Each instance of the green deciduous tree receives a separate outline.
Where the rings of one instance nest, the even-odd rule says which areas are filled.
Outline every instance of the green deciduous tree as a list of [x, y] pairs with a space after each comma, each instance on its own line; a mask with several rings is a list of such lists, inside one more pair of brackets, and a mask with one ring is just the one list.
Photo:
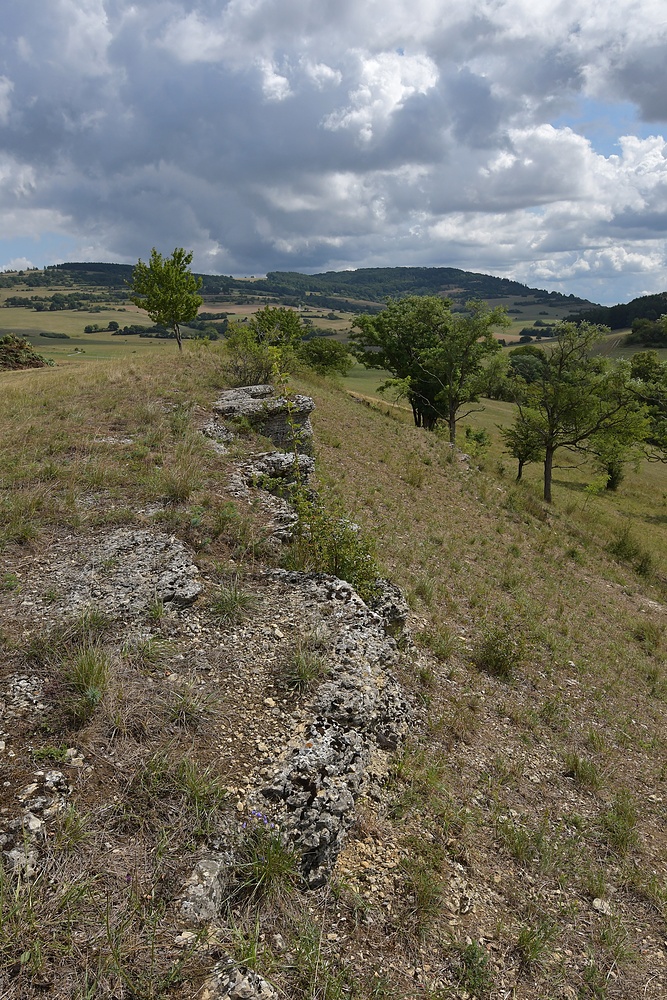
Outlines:
[[435, 296], [411, 296], [390, 304], [376, 316], [363, 315], [358, 318], [351, 338], [355, 355], [368, 367], [387, 370], [393, 376], [383, 387], [394, 386], [411, 404], [416, 425], [433, 429], [440, 418], [447, 421], [451, 443], [455, 442], [457, 421], [473, 411], [459, 412], [466, 404], [477, 402], [485, 384], [484, 361], [501, 347], [491, 332], [494, 325], [508, 325], [504, 312], [499, 309], [490, 310], [483, 302], [467, 302], [467, 314], [451, 314], [451, 301]]
[[[642, 407], [635, 394], [629, 366], [624, 363], [613, 365], [591, 352], [606, 329], [589, 323], [560, 323], [556, 329], [556, 342], [548, 353], [539, 378], [529, 384], [519, 377], [515, 382], [518, 413], [512, 432], [505, 432], [505, 441], [511, 445], [513, 440], [526, 442], [539, 441], [543, 452], [544, 468], [544, 500], [552, 501], [552, 476], [554, 456], [558, 450], [591, 451], [593, 441], [604, 436], [608, 441], [616, 435], [627, 440], [627, 429], [632, 425]], [[641, 433], [637, 421], [636, 432]]]
[[656, 351], [649, 350], [636, 353], [631, 360], [631, 373], [634, 381], [637, 398], [646, 405], [648, 424], [645, 443], [645, 451], [649, 460], [667, 462], [667, 363], [660, 361]]
[[544, 461], [544, 444], [541, 433], [528, 421], [517, 421], [513, 426], [500, 428], [502, 438], [507, 452], [518, 461], [516, 481], [520, 481], [522, 477], [524, 466], [533, 462]]
[[193, 254], [181, 248], [175, 248], [171, 257], [165, 258], [153, 247], [148, 265], [140, 260], [134, 268], [130, 290], [130, 300], [148, 313], [153, 322], [172, 330], [177, 340], [179, 351], [183, 351], [180, 325], [194, 319], [203, 300], [197, 293], [202, 283], [202, 279], [193, 275], [190, 270]]
[[258, 343], [263, 343], [269, 346], [284, 348], [295, 348], [301, 341], [305, 332], [301, 318], [298, 312], [291, 308], [266, 306], [255, 313], [249, 320], [247, 325], [253, 332]]
[[348, 374], [353, 365], [354, 361], [345, 345], [328, 337], [314, 337], [300, 343], [298, 350], [298, 357], [307, 365], [321, 375], [339, 374], [344, 376]]

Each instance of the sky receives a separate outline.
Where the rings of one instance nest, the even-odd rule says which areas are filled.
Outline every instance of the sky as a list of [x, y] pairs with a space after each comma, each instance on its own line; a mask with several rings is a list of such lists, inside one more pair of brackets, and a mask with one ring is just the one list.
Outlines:
[[319, 271], [381, 266], [448, 266], [489, 273], [609, 304], [667, 289], [667, 10], [662, 0], [398, 0], [5, 0], [0, 25], [0, 271], [72, 260], [135, 262], [154, 246], [167, 255], [178, 245], [193, 251], [196, 271], [258, 276], [269, 270]]

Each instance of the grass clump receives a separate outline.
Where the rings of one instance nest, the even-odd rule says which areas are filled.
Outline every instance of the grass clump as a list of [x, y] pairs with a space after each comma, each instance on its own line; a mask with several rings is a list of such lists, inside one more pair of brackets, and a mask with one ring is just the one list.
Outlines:
[[522, 927], [519, 933], [516, 946], [516, 951], [523, 969], [530, 969], [541, 964], [545, 957], [546, 953], [555, 933], [555, 926], [547, 920], [539, 920], [538, 922], [529, 924]]
[[295, 650], [284, 663], [280, 671], [280, 679], [283, 686], [291, 690], [303, 693], [312, 689], [318, 680], [322, 678], [327, 670], [324, 658], [316, 651], [310, 649], [300, 643]]
[[423, 630], [417, 634], [416, 639], [421, 646], [431, 651], [438, 661], [445, 662], [450, 659], [456, 649], [457, 644], [456, 639], [450, 627], [444, 624], [436, 624]]
[[479, 669], [504, 680], [509, 680], [517, 667], [521, 665], [525, 650], [525, 644], [520, 634], [518, 635], [516, 621], [501, 621], [497, 623], [487, 623], [483, 628], [473, 650], [473, 661]]
[[219, 589], [211, 604], [211, 612], [224, 623], [231, 625], [240, 623], [254, 608], [256, 604], [255, 596], [241, 588], [236, 580], [232, 580], [229, 584], [222, 584]]
[[181, 728], [193, 731], [199, 728], [204, 718], [211, 708], [214, 700], [211, 695], [206, 695], [195, 690], [191, 686], [187, 686], [176, 692], [168, 708], [168, 717], [171, 722]]
[[439, 845], [426, 842], [418, 838], [410, 838], [411, 854], [402, 860], [401, 867], [404, 877], [404, 887], [409, 899], [406, 927], [418, 938], [422, 939], [441, 911], [443, 891], [442, 868], [445, 858], [444, 851]]
[[244, 828], [244, 832], [236, 854], [235, 877], [237, 885], [234, 896], [248, 902], [259, 902], [287, 895], [301, 883], [298, 856], [290, 845], [285, 843], [279, 830], [266, 816], [258, 812], [252, 812]]
[[628, 789], [621, 789], [614, 797], [610, 805], [602, 814], [600, 822], [602, 833], [605, 841], [611, 850], [615, 853], [622, 856], [627, 854], [629, 850], [638, 846], [639, 842], [636, 828], [638, 820], [638, 815], [636, 805]]
[[68, 679], [78, 696], [71, 702], [71, 712], [77, 724], [84, 725], [91, 717], [103, 698], [108, 686], [110, 670], [110, 659], [107, 651], [98, 645], [82, 647], [74, 651], [69, 663], [67, 673]]
[[162, 817], [165, 810], [172, 815], [174, 805], [188, 824], [188, 834], [198, 837], [210, 835], [214, 831], [216, 817], [228, 794], [220, 776], [213, 767], [203, 765], [189, 757], [178, 759], [178, 751], [174, 745], [162, 747], [149, 758], [130, 784], [125, 808], [131, 812], [136, 804], [142, 811], [141, 823], [163, 826]]
[[661, 644], [664, 631], [664, 625], [647, 618], [637, 621], [631, 630], [632, 637], [642, 646], [646, 653], [651, 655], [657, 652]]
[[570, 753], [566, 755], [565, 761], [566, 767], [565, 776], [573, 778], [576, 784], [584, 788], [595, 790], [599, 789], [601, 782], [601, 778], [595, 763], [589, 759], [582, 757], [575, 753]]

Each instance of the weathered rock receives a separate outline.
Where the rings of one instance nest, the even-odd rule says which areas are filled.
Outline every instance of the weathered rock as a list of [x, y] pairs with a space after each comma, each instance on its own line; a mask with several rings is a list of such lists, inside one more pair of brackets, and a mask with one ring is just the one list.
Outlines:
[[388, 668], [396, 661], [398, 654], [395, 640], [386, 634], [385, 620], [369, 609], [347, 582], [332, 578], [277, 570], [272, 574], [310, 591], [316, 599], [325, 602], [342, 601], [338, 634], [332, 651], [330, 676], [317, 690], [312, 707], [317, 719], [308, 727], [303, 743], [293, 750], [273, 779], [262, 791], [262, 795], [274, 804], [275, 814], [281, 830], [301, 854], [303, 873], [310, 887], [315, 888], [326, 881], [354, 817], [356, 798], [366, 789], [368, 765], [376, 749], [395, 749], [406, 735], [412, 710]]
[[248, 485], [258, 485], [263, 488], [271, 490], [275, 487], [297, 482], [306, 483], [314, 471], [314, 459], [308, 455], [291, 452], [266, 452], [255, 455], [248, 461], [240, 463], [236, 466], [245, 478]]
[[152, 529], [119, 528], [103, 536], [99, 536], [77, 553], [78, 557], [62, 568], [55, 579], [58, 588], [67, 592], [67, 604], [70, 611], [95, 603], [104, 605], [112, 613], [120, 613], [125, 616], [140, 615], [156, 601], [184, 606], [193, 603], [201, 591], [201, 585], [198, 579], [199, 572], [187, 547], [177, 539]]
[[287, 395], [279, 395], [271, 384], [226, 390], [213, 405], [214, 412], [225, 418], [243, 418], [258, 432], [271, 439], [276, 446], [290, 450], [310, 454], [312, 450], [312, 427], [309, 418], [315, 404], [311, 398], [300, 394]]
[[238, 966], [231, 958], [220, 962], [215, 966], [201, 993], [202, 1000], [274, 1000], [278, 995], [272, 986], [261, 975], [245, 966]]
[[400, 588], [386, 579], [379, 578], [377, 582], [380, 588], [379, 593], [369, 604], [372, 610], [379, 614], [385, 623], [385, 627], [389, 634], [393, 635], [402, 630], [405, 626], [409, 612], [408, 604]]
[[195, 870], [188, 880], [180, 905], [181, 913], [188, 923], [199, 924], [211, 921], [218, 915], [228, 894], [226, 890], [227, 876], [233, 865], [233, 855], [225, 852], [218, 855], [203, 859], [198, 864]]

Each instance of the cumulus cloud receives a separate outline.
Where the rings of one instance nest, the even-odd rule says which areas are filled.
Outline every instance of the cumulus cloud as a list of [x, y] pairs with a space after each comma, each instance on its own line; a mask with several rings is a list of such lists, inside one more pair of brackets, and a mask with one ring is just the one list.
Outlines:
[[[490, 271], [610, 301], [632, 291], [667, 287], [667, 146], [662, 135], [667, 117], [667, 29], [660, 0], [622, 0], [604, 9], [588, 0], [408, 0], [149, 0], [37, 0], [10, 7], [3, 17], [0, 110], [0, 207], [8, 236], [36, 236], [41, 225], [71, 238], [78, 256], [132, 261], [156, 245], [169, 252], [176, 244], [194, 249], [197, 268], [228, 273], [259, 273], [272, 268], [307, 269], [400, 264], [449, 265]], [[618, 153], [603, 156], [570, 115], [584, 98], [631, 102], [637, 109], [636, 135], [618, 136]]]

